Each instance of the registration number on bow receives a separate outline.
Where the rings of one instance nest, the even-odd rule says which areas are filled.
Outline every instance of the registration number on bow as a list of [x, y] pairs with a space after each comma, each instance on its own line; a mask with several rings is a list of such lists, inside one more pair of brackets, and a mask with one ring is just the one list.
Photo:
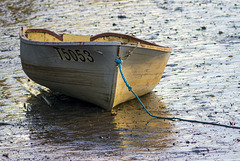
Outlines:
[[83, 62], [94, 62], [94, 59], [90, 52], [86, 50], [73, 49], [69, 49], [58, 47], [60, 48], [56, 47], [53, 47], [58, 55], [59, 59], [64, 60], [70, 61]]

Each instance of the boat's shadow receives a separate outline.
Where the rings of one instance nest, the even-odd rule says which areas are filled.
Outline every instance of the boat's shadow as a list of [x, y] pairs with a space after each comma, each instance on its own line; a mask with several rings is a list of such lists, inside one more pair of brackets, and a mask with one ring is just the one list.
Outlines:
[[[171, 132], [173, 125], [167, 121], [154, 119], [147, 115], [145, 111], [140, 106], [136, 99], [122, 104], [114, 108], [111, 112], [107, 112], [96, 106], [76, 99], [71, 97], [50, 91], [43, 90], [39, 90], [38, 95], [33, 95], [27, 99], [26, 108], [26, 115], [32, 140], [36, 140], [42, 144], [47, 145], [47, 144], [52, 145], [58, 144], [59, 146], [70, 147], [76, 150], [94, 150], [99, 149], [103, 150], [129, 147], [165, 148], [168, 143], [172, 145], [172, 139], [167, 137]], [[164, 104], [159, 96], [158, 96], [153, 92], [142, 97], [141, 98], [142, 100], [151, 111], [162, 116], [167, 116], [169, 115]]]

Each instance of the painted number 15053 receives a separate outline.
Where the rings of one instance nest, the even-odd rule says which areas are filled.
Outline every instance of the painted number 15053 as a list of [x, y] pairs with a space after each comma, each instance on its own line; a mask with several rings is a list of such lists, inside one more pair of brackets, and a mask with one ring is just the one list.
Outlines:
[[72, 61], [81, 62], [94, 62], [94, 58], [93, 57], [90, 53], [90, 52], [86, 50], [70, 49], [63, 48], [53, 47], [57, 53], [59, 58], [62, 60]]

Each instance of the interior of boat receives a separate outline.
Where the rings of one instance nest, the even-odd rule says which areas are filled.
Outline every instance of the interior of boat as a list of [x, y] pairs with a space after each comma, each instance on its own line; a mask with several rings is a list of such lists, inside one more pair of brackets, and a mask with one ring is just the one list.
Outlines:
[[104, 33], [93, 36], [89, 35], [83, 35], [63, 34], [56, 34], [56, 33], [46, 29], [26, 29], [22, 31], [25, 38], [35, 41], [52, 42], [88, 42], [93, 41], [106, 42], [120, 42], [123, 44], [135, 44], [145, 48], [148, 48], [158, 50], [163, 50], [171, 53], [171, 49], [167, 47], [160, 46], [156, 44], [139, 39], [135, 37], [123, 34], [113, 33]]

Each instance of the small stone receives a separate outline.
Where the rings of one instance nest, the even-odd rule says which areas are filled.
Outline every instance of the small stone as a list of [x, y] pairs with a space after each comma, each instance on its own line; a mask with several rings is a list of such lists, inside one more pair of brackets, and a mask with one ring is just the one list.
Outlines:
[[204, 26], [201, 27], [202, 30], [206, 30], [207, 28]]
[[124, 15], [118, 15], [118, 18], [121, 19], [128, 18]]
[[3, 153], [5, 154], [1, 155], [7, 158], [9, 158], [9, 154], [7, 153]]

